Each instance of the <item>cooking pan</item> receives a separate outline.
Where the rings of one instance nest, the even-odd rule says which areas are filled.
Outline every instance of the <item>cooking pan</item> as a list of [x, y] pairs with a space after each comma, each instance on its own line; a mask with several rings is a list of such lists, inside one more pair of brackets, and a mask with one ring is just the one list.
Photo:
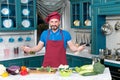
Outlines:
[[80, 21], [78, 20], [76, 20], [73, 22], [74, 26], [80, 26]]

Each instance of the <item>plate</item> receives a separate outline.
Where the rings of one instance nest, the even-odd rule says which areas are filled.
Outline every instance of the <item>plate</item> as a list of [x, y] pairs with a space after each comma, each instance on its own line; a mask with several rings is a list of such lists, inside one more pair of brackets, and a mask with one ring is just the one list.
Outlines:
[[7, 8], [3, 8], [1, 11], [2, 14], [4, 15], [8, 15], [10, 12], [11, 11]]
[[21, 0], [21, 3], [28, 3], [28, 0]]
[[12, 19], [7, 19], [3, 20], [3, 25], [5, 28], [9, 28], [13, 26], [13, 22]]
[[30, 21], [28, 20], [23, 20], [22, 22], [22, 26], [26, 28], [30, 27]]
[[23, 9], [22, 12], [22, 14], [26, 16], [29, 15], [30, 11], [27, 9]]

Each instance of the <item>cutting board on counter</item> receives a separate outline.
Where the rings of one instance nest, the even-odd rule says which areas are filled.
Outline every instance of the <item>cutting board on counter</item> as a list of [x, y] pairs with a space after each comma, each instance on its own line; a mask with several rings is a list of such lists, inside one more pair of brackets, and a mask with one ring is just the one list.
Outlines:
[[32, 74], [55, 74], [57, 70], [55, 70], [51, 72], [45, 71], [33, 70], [29, 70], [29, 73]]

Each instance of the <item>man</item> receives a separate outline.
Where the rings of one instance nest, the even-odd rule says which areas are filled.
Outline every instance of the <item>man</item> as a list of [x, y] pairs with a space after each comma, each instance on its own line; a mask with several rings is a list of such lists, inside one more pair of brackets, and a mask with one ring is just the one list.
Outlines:
[[49, 22], [50, 29], [43, 31], [43, 34], [42, 32], [40, 40], [37, 46], [31, 48], [26, 46], [23, 47], [23, 49], [24, 51], [29, 53], [29, 52], [33, 51], [31, 52], [35, 52], [39, 51], [45, 46], [46, 49], [44, 58], [43, 65], [41, 66], [45, 67], [49, 66], [53, 67], [57, 67], [61, 64], [65, 65], [66, 64], [67, 64], [66, 54], [66, 50], [67, 46], [68, 45], [71, 50], [75, 52], [79, 52], [85, 48], [85, 45], [84, 45], [77, 47], [75, 46], [71, 40], [71, 36], [70, 36], [69, 32], [65, 31], [66, 30], [62, 30], [59, 28], [60, 22], [60, 17], [61, 17], [59, 13], [57, 12], [53, 12], [47, 16], [46, 21], [48, 24]]

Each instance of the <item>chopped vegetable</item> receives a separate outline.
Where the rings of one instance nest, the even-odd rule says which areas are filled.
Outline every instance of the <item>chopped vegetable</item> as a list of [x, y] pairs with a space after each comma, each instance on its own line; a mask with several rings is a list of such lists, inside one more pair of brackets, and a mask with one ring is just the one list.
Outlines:
[[5, 72], [0, 76], [4, 77], [8, 77], [9, 75], [9, 73], [7, 72]]
[[94, 69], [93, 67], [94, 72], [96, 72], [98, 74], [102, 74], [104, 72], [105, 66], [99, 62], [98, 62], [93, 65]]
[[84, 65], [80, 67], [75, 67], [76, 72], [77, 72], [81, 75], [85, 76], [89, 76], [93, 75], [102, 74], [104, 72], [105, 66], [99, 62], [95, 62], [97, 63], [94, 63], [94, 65]]
[[48, 66], [49, 67], [44, 67], [36, 68], [36, 70], [38, 70], [42, 72], [56, 72], [56, 69], [53, 68]]
[[0, 75], [2, 75], [5, 71], [6, 73], [6, 67], [4, 65], [0, 64]]
[[21, 66], [20, 74], [23, 76], [27, 75], [28, 74], [28, 70], [26, 66]]
[[[80, 69], [79, 74], [84, 75], [84, 74], [93, 72], [93, 65], [83, 65], [85, 66], [81, 66]], [[89, 75], [91, 75], [90, 73]]]
[[11, 74], [14, 75], [18, 74], [20, 70], [20, 67], [18, 66], [11, 66], [7, 68], [6, 71]]
[[97, 75], [97, 73], [93, 72], [89, 72], [81, 74], [84, 76], [88, 76]]

